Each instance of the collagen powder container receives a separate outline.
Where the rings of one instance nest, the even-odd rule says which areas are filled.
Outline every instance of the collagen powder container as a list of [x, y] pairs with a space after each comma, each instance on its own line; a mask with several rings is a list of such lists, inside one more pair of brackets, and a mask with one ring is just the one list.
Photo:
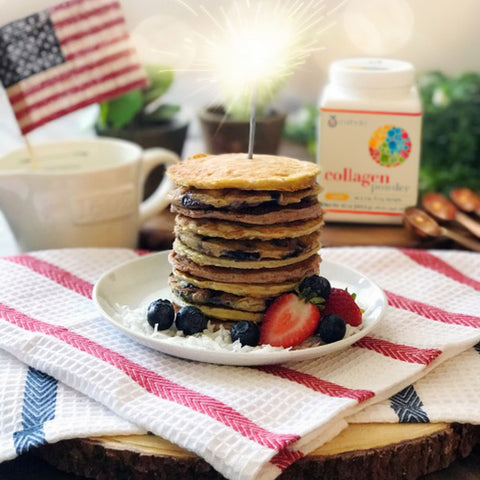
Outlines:
[[326, 214], [325, 219], [327, 223], [333, 221], [372, 223], [401, 223], [404, 209], [417, 203], [422, 111], [421, 103], [415, 84], [415, 69], [409, 62], [379, 58], [353, 58], [334, 62], [330, 67], [328, 84], [321, 95], [317, 145], [317, 160], [321, 170], [320, 183], [324, 189], [320, 196]]

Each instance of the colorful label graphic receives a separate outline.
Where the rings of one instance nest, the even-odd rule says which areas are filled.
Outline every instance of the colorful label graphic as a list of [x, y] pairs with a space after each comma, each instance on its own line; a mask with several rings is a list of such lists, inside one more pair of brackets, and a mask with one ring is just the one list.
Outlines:
[[392, 125], [384, 125], [375, 131], [369, 141], [369, 152], [374, 161], [381, 166], [390, 167], [394, 167], [404, 163], [410, 154], [412, 144], [408, 133], [400, 127]]

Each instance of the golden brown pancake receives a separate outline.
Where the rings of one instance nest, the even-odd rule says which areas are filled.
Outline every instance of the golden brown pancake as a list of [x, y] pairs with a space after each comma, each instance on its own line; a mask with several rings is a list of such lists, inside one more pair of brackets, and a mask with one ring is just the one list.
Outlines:
[[234, 260], [226, 258], [216, 257], [209, 256], [192, 249], [188, 247], [179, 240], [177, 237], [173, 243], [173, 249], [178, 255], [186, 257], [200, 266], [209, 265], [235, 269], [256, 269], [279, 268], [300, 262], [310, 257], [317, 249], [314, 252], [310, 251], [304, 252], [294, 257], [290, 257], [285, 259], [242, 260]]
[[235, 188], [243, 190], [265, 190], [294, 191], [309, 188], [315, 184], [317, 175], [321, 172], [315, 163], [280, 156], [257, 154], [251, 160], [246, 153], [228, 153], [220, 155], [209, 155], [198, 158], [191, 158], [168, 167], [167, 173], [171, 180], [178, 185], [203, 189], [214, 189]]
[[282, 259], [295, 257], [309, 251], [320, 248], [320, 239], [319, 232], [315, 232], [301, 237], [269, 240], [248, 239], [244, 240], [229, 240], [220, 238], [198, 235], [192, 232], [185, 231], [177, 233], [177, 238], [185, 245], [192, 249], [209, 256], [231, 259], [232, 260], [253, 260], [276, 259]]
[[247, 211], [232, 211], [216, 209], [198, 210], [185, 208], [174, 205], [171, 206], [171, 211], [191, 218], [209, 218], [249, 224], [262, 225], [283, 223], [320, 218], [323, 213], [319, 202], [316, 199], [312, 205], [307, 201], [305, 205], [301, 203], [295, 205], [295, 207], [281, 207], [277, 206], [260, 208], [252, 208]]
[[316, 184], [309, 188], [291, 192], [271, 191], [253, 191], [234, 189], [220, 189], [216, 190], [212, 189], [205, 190], [189, 187], [179, 186], [170, 193], [171, 203], [181, 207], [193, 209], [220, 208], [227, 208], [230, 210], [238, 210], [247, 207], [255, 207], [264, 204], [268, 204], [284, 206], [299, 203], [306, 198], [313, 199], [317, 198], [322, 189]]
[[320, 258], [316, 253], [301, 262], [279, 268], [257, 269], [237, 269], [213, 266], [199, 265], [184, 256], [179, 256], [176, 252], [172, 252], [169, 256], [170, 263], [176, 268], [181, 271], [194, 276], [219, 282], [240, 283], [280, 283], [288, 281], [300, 281], [305, 277], [319, 272]]
[[194, 276], [189, 274], [173, 268], [173, 274], [177, 279], [201, 288], [204, 288], [216, 290], [243, 296], [260, 297], [260, 298], [269, 297], [275, 297], [287, 292], [293, 291], [297, 283], [296, 281], [288, 281], [281, 283], [269, 283], [265, 284], [243, 283], [220, 282]]
[[321, 217], [306, 221], [299, 221], [273, 225], [250, 225], [239, 223], [210, 219], [195, 219], [176, 214], [175, 222], [175, 232], [178, 233], [184, 231], [194, 232], [204, 236], [217, 237], [228, 239], [279, 239], [300, 237], [318, 231], [323, 224], [323, 218]]

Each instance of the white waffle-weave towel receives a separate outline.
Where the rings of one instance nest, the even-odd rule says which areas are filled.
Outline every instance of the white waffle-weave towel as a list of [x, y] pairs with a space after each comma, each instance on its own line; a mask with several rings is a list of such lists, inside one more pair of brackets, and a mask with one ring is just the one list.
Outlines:
[[125, 435], [146, 433], [144, 430], [119, 417], [99, 403], [68, 387], [54, 378], [19, 361], [5, 351], [0, 351], [0, 462], [12, 459], [40, 445], [66, 439], [103, 435]]
[[347, 419], [349, 423], [423, 423], [450, 422], [480, 424], [480, 409], [479, 405], [480, 391], [480, 342], [474, 347], [443, 363], [417, 382], [407, 387], [394, 395], [389, 399], [370, 406]]
[[446, 360], [470, 348], [480, 340], [480, 322], [477, 293], [468, 280], [479, 282], [480, 256], [466, 252], [433, 252], [427, 253], [442, 265], [429, 265], [405, 251], [374, 248], [349, 248], [345, 249], [324, 249], [323, 257], [359, 269], [385, 289], [389, 302], [386, 317], [373, 333], [345, 351], [315, 360], [280, 366], [257, 368], [226, 367], [185, 361], [154, 352], [127, 338], [101, 319], [90, 300], [93, 284], [104, 271], [136, 255], [133, 251], [92, 249], [46, 251], [0, 259], [0, 347], [31, 367], [45, 373], [105, 405], [121, 417], [199, 454], [229, 479], [274, 478], [291, 463], [334, 436], [346, 426], [345, 417], [398, 392]]

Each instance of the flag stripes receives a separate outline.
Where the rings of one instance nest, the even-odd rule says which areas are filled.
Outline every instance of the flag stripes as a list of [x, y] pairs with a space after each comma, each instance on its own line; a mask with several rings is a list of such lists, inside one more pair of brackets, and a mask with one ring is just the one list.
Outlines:
[[70, 69], [65, 69], [65, 71], [51, 78], [46, 78], [43, 82], [33, 84], [31, 88], [23, 90], [17, 93], [13, 93], [10, 97], [10, 101], [18, 105], [19, 116], [22, 111], [21, 109], [23, 104], [26, 108], [28, 104], [24, 102], [24, 98], [28, 97], [35, 101], [34, 94], [43, 90], [56, 84], [60, 84], [69, 80], [74, 76], [77, 78], [82, 74], [87, 73], [91, 70], [111, 64], [122, 58], [126, 58], [134, 52], [131, 48], [126, 50], [122, 50], [103, 57], [98, 60], [91, 63], [87, 63], [81, 66]]
[[[143, 88], [147, 85], [146, 75], [136, 56], [130, 40], [119, 2], [110, 0], [76, 0], [66, 2], [9, 25], [8, 38], [15, 32], [17, 40], [15, 54], [10, 55], [4, 73], [0, 68], [0, 78], [16, 79], [19, 74], [19, 80], [6, 85], [9, 99], [23, 135], [48, 122], [80, 108], [121, 95], [131, 90]], [[36, 41], [40, 44], [35, 48], [44, 53], [38, 66], [39, 58], [29, 54], [23, 43], [32, 41], [24, 31], [31, 22], [43, 34]], [[34, 65], [30, 69], [16, 71], [17, 65]], [[0, 28], [0, 48], [2, 45], [2, 28]]]
[[56, 13], [59, 14], [55, 23], [56, 23], [57, 28], [73, 25], [80, 20], [84, 21], [88, 19], [93, 19], [99, 15], [105, 14], [106, 12], [115, 11], [119, 12], [119, 17], [121, 18], [120, 6], [118, 2], [115, 1], [83, 12], [80, 11], [77, 15], [70, 15], [62, 19], [60, 16], [61, 9], [56, 8], [55, 6], [50, 9], [52, 15]]
[[[62, 91], [57, 91], [48, 97], [42, 99], [35, 103], [31, 103], [23, 108], [18, 108], [16, 112], [16, 118], [20, 121], [42, 108], [49, 109], [53, 102], [63, 99], [67, 94], [74, 98], [76, 94], [82, 95], [82, 92], [89, 88], [95, 87], [100, 82], [103, 84], [115, 79], [117, 76], [124, 75], [126, 76], [132, 73], [136, 75], [138, 67], [135, 65], [128, 65], [120, 68], [111, 70], [103, 76], [98, 76], [97, 78], [88, 80], [83, 83], [79, 82], [77, 77], [70, 88], [68, 84], [72, 78], [70, 74], [67, 76], [66, 81], [62, 86]], [[102, 67], [109, 63], [110, 63], [110, 68], [114, 67], [113, 62], [101, 62]]]

